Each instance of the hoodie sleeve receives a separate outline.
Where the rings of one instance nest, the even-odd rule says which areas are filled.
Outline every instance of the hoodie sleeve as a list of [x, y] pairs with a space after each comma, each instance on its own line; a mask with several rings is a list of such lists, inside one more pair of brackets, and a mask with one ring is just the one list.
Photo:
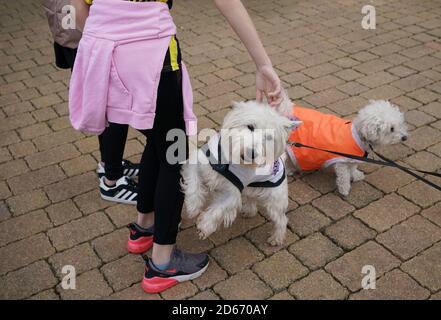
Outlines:
[[69, 96], [69, 106], [70, 120], [72, 125], [75, 129], [86, 133], [97, 134], [101, 134], [105, 129], [107, 125], [106, 113], [108, 92], [110, 70], [114, 43], [111, 41], [84, 36], [80, 42], [79, 48], [70, 83]]

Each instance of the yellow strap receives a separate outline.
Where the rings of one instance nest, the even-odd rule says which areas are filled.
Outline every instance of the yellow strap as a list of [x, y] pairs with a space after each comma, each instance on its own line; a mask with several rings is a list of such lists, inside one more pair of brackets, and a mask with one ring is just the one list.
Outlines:
[[178, 47], [176, 39], [173, 35], [171, 38], [169, 49], [170, 51], [170, 61], [172, 69], [172, 71], [174, 71], [179, 70], [178, 57]]

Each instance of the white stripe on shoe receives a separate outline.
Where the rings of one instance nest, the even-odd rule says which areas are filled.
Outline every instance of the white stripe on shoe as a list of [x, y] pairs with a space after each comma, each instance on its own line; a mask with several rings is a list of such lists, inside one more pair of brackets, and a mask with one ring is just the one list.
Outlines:
[[119, 199], [125, 194], [127, 190], [124, 189], [122, 190], [116, 195], [113, 197]]
[[134, 193], [131, 191], [127, 191], [127, 194], [126, 192], [122, 198], [124, 200], [128, 200], [128, 198]]
[[136, 205], [137, 202], [132, 200], [132, 201], [120, 199], [116, 199], [113, 197], [106, 196], [101, 194], [101, 198], [104, 200], [114, 202], [125, 204]]
[[133, 201], [133, 199], [138, 195], [135, 193], [127, 200], [132, 201]]

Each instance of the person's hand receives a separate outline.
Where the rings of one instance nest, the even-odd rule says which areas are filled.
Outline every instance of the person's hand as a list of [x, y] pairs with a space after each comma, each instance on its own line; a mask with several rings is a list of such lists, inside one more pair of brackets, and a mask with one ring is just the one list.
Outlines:
[[256, 101], [262, 102], [264, 95], [269, 103], [272, 107], [280, 105], [283, 99], [282, 94], [281, 82], [278, 76], [273, 67], [269, 65], [265, 65], [257, 69], [256, 78]]

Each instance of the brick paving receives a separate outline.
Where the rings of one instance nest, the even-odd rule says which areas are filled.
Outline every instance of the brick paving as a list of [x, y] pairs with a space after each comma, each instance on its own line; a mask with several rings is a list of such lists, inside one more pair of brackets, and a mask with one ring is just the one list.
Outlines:
[[[137, 212], [133, 207], [105, 202], [99, 198], [94, 170], [99, 156], [97, 138], [74, 131], [70, 126], [67, 114], [67, 90], [70, 73], [54, 67], [51, 37], [37, 0], [0, 0], [0, 299], [266, 299], [441, 299], [441, 194], [395, 169], [363, 166], [367, 180], [355, 183], [350, 197], [342, 198], [336, 193], [333, 178], [320, 172], [298, 176], [290, 182], [289, 228], [286, 244], [278, 248], [269, 247], [265, 242], [272, 226], [260, 215], [250, 219], [239, 218], [232, 228], [217, 233], [204, 241], [198, 240], [193, 223], [184, 222], [179, 238], [180, 245], [188, 250], [209, 252], [212, 262], [207, 272], [200, 278], [155, 295], [144, 294], [139, 285], [144, 268], [140, 256], [127, 254], [125, 224], [133, 220]], [[276, 68], [291, 96], [297, 102], [350, 118], [370, 98], [387, 98], [401, 106], [410, 125], [411, 137], [407, 142], [382, 151], [388, 156], [412, 166], [435, 170], [440, 168], [441, 159], [441, 2], [436, 0], [344, 1], [244, 0]], [[202, 128], [219, 126], [232, 100], [251, 99], [254, 95], [254, 67], [237, 38], [217, 13], [210, 0], [177, 0], [173, 12], [177, 22], [184, 56], [191, 73], [195, 96], [195, 108]], [[361, 7], [365, 4], [375, 5], [377, 12], [377, 30], [361, 29]], [[125, 156], [138, 162], [145, 141], [131, 129]], [[377, 268], [377, 290], [361, 290], [362, 267], [369, 264]], [[77, 273], [77, 290], [61, 289], [62, 267], [68, 264], [75, 265]]]

